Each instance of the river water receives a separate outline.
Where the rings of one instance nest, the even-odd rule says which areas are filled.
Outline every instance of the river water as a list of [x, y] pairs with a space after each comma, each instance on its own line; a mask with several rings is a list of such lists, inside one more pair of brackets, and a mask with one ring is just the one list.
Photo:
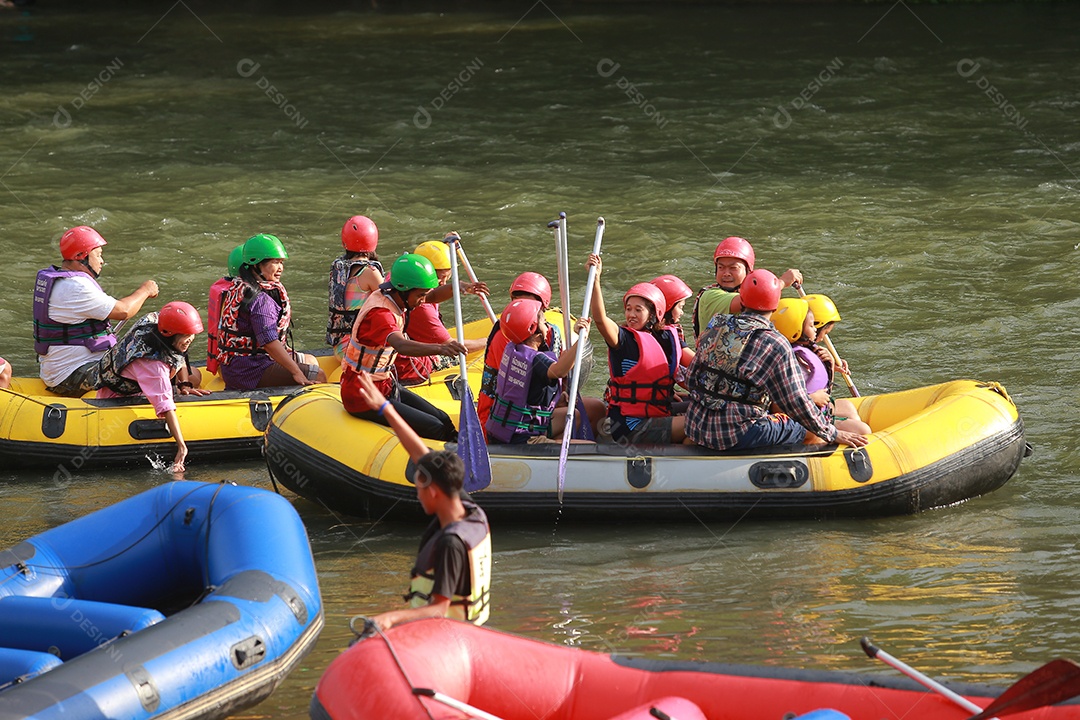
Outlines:
[[[246, 3], [243, 14], [196, 4], [43, 2], [30, 13], [0, 11], [0, 241], [9, 280], [0, 287], [0, 350], [20, 374], [34, 374], [29, 303], [35, 270], [57, 258], [57, 239], [67, 226], [92, 223], [108, 240], [103, 286], [118, 297], [153, 276], [167, 298], [200, 305], [231, 248], [256, 232], [275, 232], [290, 250], [285, 279], [294, 302], [299, 345], [319, 347], [325, 322], [326, 274], [344, 218], [361, 212], [377, 220], [383, 260], [456, 228], [479, 274], [501, 295], [515, 274], [529, 268], [555, 277], [549, 221], [561, 210], [570, 214], [571, 282], [578, 305], [597, 215], [606, 217], [604, 292], [611, 308], [630, 283], [673, 272], [697, 287], [708, 281], [715, 242], [735, 233], [753, 241], [762, 267], [803, 269], [806, 289], [831, 294], [845, 318], [832, 337], [865, 395], [966, 377], [1003, 382], [1017, 401], [1035, 451], [1012, 481], [991, 496], [913, 517], [823, 522], [753, 523], [495, 528], [494, 626], [536, 638], [637, 655], [882, 672], [857, 649], [861, 634], [936, 677], [1004, 683], [1080, 643], [1080, 573], [1076, 564], [1078, 497], [1078, 229], [1080, 10], [1075, 4], [665, 7], [531, 4], [381, 12], [340, 2], [317, 14], [298, 5]], [[348, 640], [347, 618], [398, 603], [420, 526], [361, 522], [297, 501], [316, 553], [328, 622], [317, 648], [272, 697], [243, 717], [303, 718], [315, 681]], [[61, 477], [0, 469], [1, 547], [169, 479], [148, 465], [145, 469]], [[259, 462], [210, 467], [192, 456], [188, 479], [270, 485]], [[587, 390], [600, 393], [604, 358]]]

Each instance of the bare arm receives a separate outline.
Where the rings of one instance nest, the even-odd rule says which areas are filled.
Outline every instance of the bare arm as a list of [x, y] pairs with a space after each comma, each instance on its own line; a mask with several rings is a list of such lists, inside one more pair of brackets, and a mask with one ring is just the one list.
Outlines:
[[138, 313], [145, 301], [158, 296], [158, 287], [155, 281], [147, 280], [131, 294], [116, 301], [113, 308], [108, 317], [109, 320], [125, 320], [129, 319]]
[[395, 625], [419, 619], [435, 617], [444, 617], [450, 605], [450, 599], [439, 595], [434, 595], [429, 605], [415, 608], [391, 611], [374, 616], [372, 620], [384, 631]]
[[[549, 379], [557, 379], [565, 377], [569, 374], [573, 367], [576, 356], [577, 347], [575, 345], [565, 348], [557, 360], [549, 366], [547, 375]], [[587, 330], [591, 322], [589, 318], [580, 318], [575, 325], [575, 334], [579, 333], [583, 329]]]
[[280, 340], [274, 340], [262, 346], [262, 347], [276, 362], [290, 372], [292, 378], [297, 385], [311, 385], [315, 382], [308, 379], [306, 375], [299, 366], [293, 359], [291, 355]]
[[360, 397], [368, 406], [381, 412], [397, 435], [399, 440], [409, 454], [411, 460], [415, 463], [431, 451], [415, 431], [401, 417], [375, 385], [369, 373], [361, 371], [358, 375]]
[[177, 451], [172, 465], [169, 470], [175, 473], [181, 473], [185, 471], [185, 461], [188, 453], [188, 449], [183, 437], [177, 415], [175, 410], [167, 410], [163, 416], [169, 430], [177, 445]]
[[619, 342], [619, 326], [607, 316], [600, 281], [602, 270], [602, 260], [598, 255], [590, 254], [585, 266], [596, 266], [595, 282], [591, 302], [591, 312], [592, 318], [606, 344], [610, 347], [617, 347]]
[[443, 355], [451, 357], [461, 354], [468, 354], [469, 348], [453, 339], [439, 344], [418, 342], [410, 339], [400, 332], [393, 332], [387, 338], [387, 344], [394, 348], [401, 355], [416, 357], [432, 355]]
[[[433, 289], [428, 292], [425, 297], [425, 302], [432, 303], [440, 303], [449, 300], [453, 294], [453, 287], [449, 282]], [[459, 286], [460, 292], [464, 294], [483, 295], [489, 295], [489, 290], [486, 284], [482, 282], [475, 283], [460, 281]]]

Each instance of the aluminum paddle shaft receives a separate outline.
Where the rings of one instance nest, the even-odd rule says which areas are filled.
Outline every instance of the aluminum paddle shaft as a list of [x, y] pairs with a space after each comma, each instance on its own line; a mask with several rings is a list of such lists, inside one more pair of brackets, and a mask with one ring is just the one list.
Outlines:
[[[574, 419], [574, 414], [580, 378], [580, 372], [587, 329], [582, 329], [578, 335], [575, 351], [575, 360], [571, 375], [571, 382], [568, 398], [566, 421], [563, 436], [558, 467], [557, 484], [558, 501], [562, 503], [565, 480], [565, 472]], [[591, 302], [596, 282], [596, 266], [591, 266], [588, 272], [585, 295], [581, 317], [586, 319], [590, 318]], [[604, 217], [599, 217], [592, 252], [596, 255], [600, 254], [605, 225]]]

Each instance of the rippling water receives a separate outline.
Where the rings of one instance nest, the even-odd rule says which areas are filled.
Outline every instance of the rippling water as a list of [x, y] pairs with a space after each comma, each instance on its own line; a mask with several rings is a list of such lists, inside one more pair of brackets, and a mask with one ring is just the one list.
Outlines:
[[[751, 238], [763, 267], [803, 269], [808, 290], [830, 293], [845, 318], [833, 338], [865, 394], [967, 377], [1002, 381], [1018, 403], [1036, 451], [1010, 483], [991, 496], [915, 517], [862, 521], [659, 526], [495, 528], [495, 626], [534, 637], [633, 654], [876, 671], [854, 642], [862, 634], [937, 677], [1005, 681], [1077, 646], [1078, 574], [1076, 569], [1078, 352], [1072, 329], [1079, 311], [1077, 201], [1080, 9], [1068, 4], [967, 6], [561, 7], [374, 13], [340, 4], [321, 14], [287, 6], [260, 16], [223, 12], [197, 3], [86, 8], [44, 0], [32, 14], [0, 13], [0, 240], [9, 279], [0, 290], [1, 351], [21, 374], [33, 374], [29, 301], [34, 271], [55, 259], [58, 235], [73, 224], [94, 224], [109, 241], [104, 286], [121, 296], [152, 275], [167, 297], [201, 305], [230, 248], [260, 230], [278, 233], [291, 251], [285, 279], [296, 308], [299, 344], [317, 347], [325, 320], [325, 276], [343, 219], [358, 212], [376, 218], [384, 260], [457, 228], [478, 271], [500, 293], [522, 268], [555, 275], [548, 219], [569, 212], [574, 288], [579, 295], [597, 215], [606, 217], [604, 289], [610, 306], [633, 281], [671, 271], [696, 286], [710, 281], [711, 248], [730, 233]], [[348, 641], [347, 618], [396, 604], [415, 549], [417, 526], [360, 523], [296, 501], [311, 534], [327, 609], [327, 627], [316, 651], [253, 716], [301, 718], [319, 674]], [[148, 465], [145, 471], [90, 474], [60, 483], [51, 473], [0, 473], [4, 546], [166, 480]], [[192, 456], [189, 479], [268, 484], [259, 463], [205, 468]]]

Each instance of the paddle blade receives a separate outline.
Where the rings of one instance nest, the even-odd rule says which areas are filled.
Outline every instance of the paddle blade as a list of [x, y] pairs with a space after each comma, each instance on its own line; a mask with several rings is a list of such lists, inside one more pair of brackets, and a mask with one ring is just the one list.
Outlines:
[[478, 416], [467, 380], [463, 376], [461, 380], [463, 387], [459, 424], [458, 443], [458, 454], [465, 466], [464, 490], [471, 493], [488, 487], [491, 482], [491, 471], [489, 457]]
[[1076, 696], [1080, 694], [1080, 665], [1068, 659], [1055, 659], [1023, 677], [1007, 689], [979, 714], [973, 716], [968, 720], [987, 720], [992, 717], [1011, 714], [1058, 703]]
[[583, 440], [591, 442], [595, 442], [595, 437], [592, 427], [585, 409], [583, 401], [579, 394], [576, 400], [576, 408], [572, 435], [572, 439]]

